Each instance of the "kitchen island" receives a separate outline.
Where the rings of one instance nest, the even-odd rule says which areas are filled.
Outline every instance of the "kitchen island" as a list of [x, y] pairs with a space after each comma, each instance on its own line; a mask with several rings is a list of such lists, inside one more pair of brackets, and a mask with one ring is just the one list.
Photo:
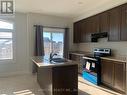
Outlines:
[[37, 80], [39, 84], [43, 91], [44, 91], [45, 95], [78, 95], [78, 67], [77, 63], [73, 62], [75, 61], [67, 60], [66, 58], [66, 62], [57, 62], [49, 61], [49, 58], [38, 56], [34, 57], [33, 56], [32, 60], [37, 66], [38, 67], [37, 70]]

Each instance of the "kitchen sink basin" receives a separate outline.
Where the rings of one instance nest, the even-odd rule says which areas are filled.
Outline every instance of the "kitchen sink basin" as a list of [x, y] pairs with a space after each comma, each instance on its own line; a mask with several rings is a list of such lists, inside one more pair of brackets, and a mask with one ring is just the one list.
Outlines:
[[59, 63], [67, 62], [67, 60], [63, 58], [54, 58], [53, 57], [52, 62]]

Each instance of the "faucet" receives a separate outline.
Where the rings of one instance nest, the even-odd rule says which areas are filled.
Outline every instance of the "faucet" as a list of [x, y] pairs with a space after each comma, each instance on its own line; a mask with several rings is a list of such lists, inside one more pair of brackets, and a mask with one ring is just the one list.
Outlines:
[[54, 56], [58, 54], [56, 53], [51, 52], [50, 55], [49, 59], [51, 60], [49, 61], [52, 61]]

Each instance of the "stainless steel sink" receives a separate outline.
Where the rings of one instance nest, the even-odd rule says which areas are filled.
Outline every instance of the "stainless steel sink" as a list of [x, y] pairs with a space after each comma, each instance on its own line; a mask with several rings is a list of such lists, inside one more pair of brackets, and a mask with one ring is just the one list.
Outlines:
[[54, 58], [53, 57], [52, 62], [59, 63], [67, 62], [67, 60], [63, 58]]

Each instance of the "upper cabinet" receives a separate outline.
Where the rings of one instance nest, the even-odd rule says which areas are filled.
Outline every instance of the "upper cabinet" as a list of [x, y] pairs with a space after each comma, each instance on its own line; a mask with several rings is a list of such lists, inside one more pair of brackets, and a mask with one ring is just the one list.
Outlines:
[[79, 43], [80, 41], [80, 35], [81, 27], [80, 29], [81, 25], [80, 22], [76, 22], [75, 24], [74, 22], [74, 28], [73, 41], [75, 43]]
[[127, 4], [123, 4], [125, 5], [122, 5], [112, 9], [99, 14], [82, 20], [75, 23], [74, 24], [74, 43], [80, 43], [87, 42], [91, 42], [91, 34], [95, 33], [104, 32], [108, 32], [108, 41], [127, 41]]
[[120, 40], [123, 41], [127, 41], [127, 4], [126, 4], [122, 6], [122, 15], [121, 28], [121, 36]]
[[112, 41], [119, 41], [120, 39], [120, 32], [121, 18], [121, 6], [110, 10], [109, 13], [109, 39], [107, 40]]
[[79, 21], [75, 23], [74, 24], [74, 43], [91, 42], [91, 34], [94, 33], [100, 32], [99, 27], [99, 16], [92, 16], [92, 17]]
[[108, 12], [104, 12], [100, 14], [100, 32], [108, 32], [109, 30], [109, 16]]

